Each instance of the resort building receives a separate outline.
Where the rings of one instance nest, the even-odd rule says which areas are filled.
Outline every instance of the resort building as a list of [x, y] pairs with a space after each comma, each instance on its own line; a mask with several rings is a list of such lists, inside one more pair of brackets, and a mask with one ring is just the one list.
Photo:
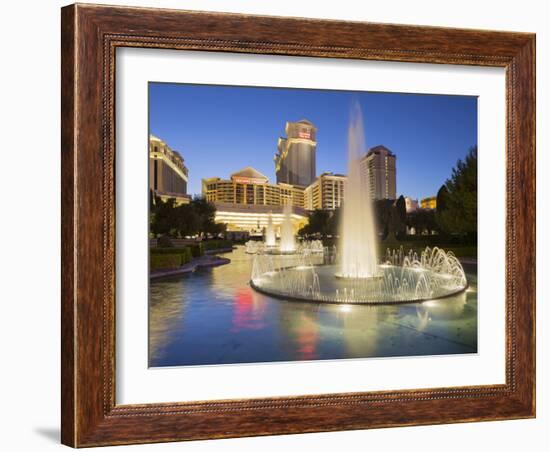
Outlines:
[[435, 196], [430, 196], [432, 197], [427, 197], [422, 199], [420, 202], [420, 207], [423, 209], [432, 210], [436, 209], [437, 205], [437, 197]]
[[285, 128], [286, 138], [279, 138], [277, 146], [277, 153], [274, 158], [275, 163], [276, 181], [279, 183], [283, 183], [305, 187], [313, 183], [316, 177], [316, 127], [310, 122], [304, 119], [297, 122], [287, 122]]
[[190, 198], [187, 194], [188, 174], [188, 170], [180, 153], [172, 149], [163, 140], [153, 135], [149, 135], [149, 187], [158, 196], [165, 200], [172, 198], [176, 199], [177, 204], [190, 203]]
[[389, 149], [382, 145], [378, 145], [370, 149], [366, 155], [362, 157], [360, 162], [361, 168], [366, 178], [370, 192], [371, 198], [375, 200], [384, 199], [396, 199], [396, 156]]
[[314, 210], [318, 209], [329, 210], [333, 210], [339, 208], [342, 204], [344, 196], [344, 188], [346, 180], [346, 176], [338, 174], [334, 174], [329, 172], [325, 172], [318, 177], [315, 181], [304, 190], [304, 205], [307, 210]]
[[284, 183], [270, 184], [268, 177], [251, 167], [247, 167], [230, 175], [229, 181], [217, 177], [202, 179], [202, 193], [208, 201], [212, 202], [217, 207], [215, 221], [226, 224], [228, 231], [247, 231], [251, 233], [261, 232], [267, 226], [270, 213], [275, 227], [279, 227], [283, 218], [283, 206], [289, 204], [293, 206], [292, 220], [296, 231], [307, 223], [307, 214], [304, 209], [304, 188]]
[[281, 206], [289, 203], [294, 206], [304, 208], [304, 188], [302, 187], [284, 183], [278, 184], [270, 184], [267, 177], [258, 171], [251, 167], [247, 167], [231, 175], [229, 180], [225, 180], [217, 177], [204, 179], [202, 181], [202, 193], [208, 201], [216, 203], [275, 206]]

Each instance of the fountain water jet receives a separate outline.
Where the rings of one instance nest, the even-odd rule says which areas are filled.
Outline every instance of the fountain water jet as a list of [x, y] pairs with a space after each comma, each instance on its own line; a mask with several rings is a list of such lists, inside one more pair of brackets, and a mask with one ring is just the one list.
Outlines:
[[283, 221], [281, 225], [281, 237], [278, 243], [275, 235], [275, 227], [273, 223], [272, 213], [270, 212], [268, 218], [268, 223], [263, 241], [254, 240], [250, 240], [245, 243], [246, 254], [265, 254], [274, 255], [283, 254], [287, 256], [297, 254], [319, 254], [323, 255], [325, 252], [325, 248], [320, 240], [307, 240], [297, 241], [295, 237], [294, 228], [292, 221], [292, 206], [290, 204], [283, 206]]
[[266, 230], [265, 241], [265, 245], [268, 247], [274, 247], [276, 243], [276, 240], [274, 228], [273, 223], [272, 214], [270, 211], [268, 218], [268, 224]]
[[284, 253], [293, 252], [296, 247], [295, 243], [294, 230], [291, 217], [292, 213], [292, 206], [288, 203], [284, 205], [283, 211], [284, 217], [283, 222], [281, 226], [281, 236], [280, 251]]
[[373, 218], [371, 197], [366, 175], [361, 169], [360, 161], [366, 150], [361, 109], [357, 103], [353, 106], [348, 133], [348, 176], [345, 188], [345, 199], [343, 205], [343, 212], [340, 229], [340, 242], [341, 256], [340, 269], [336, 276], [346, 278], [366, 278], [378, 276], [376, 235]]

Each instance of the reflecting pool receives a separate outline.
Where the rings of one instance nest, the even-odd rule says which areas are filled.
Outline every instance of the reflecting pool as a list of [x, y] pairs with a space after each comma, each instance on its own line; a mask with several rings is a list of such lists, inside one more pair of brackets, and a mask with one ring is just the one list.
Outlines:
[[232, 263], [171, 279], [150, 281], [149, 336], [149, 365], [153, 367], [164, 366], [196, 365], [308, 360], [473, 353], [477, 353], [477, 281], [475, 268], [466, 267], [469, 288], [465, 292], [446, 298], [419, 303], [396, 305], [342, 305], [280, 300], [254, 291], [249, 285], [253, 257], [245, 252], [244, 247], [237, 247], [233, 252], [224, 254]]

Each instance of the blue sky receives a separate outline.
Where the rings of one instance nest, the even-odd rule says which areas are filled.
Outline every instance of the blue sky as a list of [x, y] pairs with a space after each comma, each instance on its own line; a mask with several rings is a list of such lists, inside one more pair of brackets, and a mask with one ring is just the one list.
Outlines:
[[449, 176], [458, 159], [463, 158], [470, 147], [477, 144], [477, 98], [468, 96], [429, 95], [319, 90], [263, 88], [156, 83], [149, 83], [149, 116], [150, 132], [167, 142], [169, 146], [181, 153], [189, 169], [189, 194], [199, 194], [201, 190], [201, 179], [208, 177], [228, 178], [230, 174], [247, 166], [254, 167], [275, 182], [273, 158], [279, 136], [284, 136], [285, 122], [309, 119], [317, 128], [317, 174], [327, 171], [346, 174], [347, 127], [353, 102], [358, 101], [362, 108], [367, 147], [384, 144], [397, 155], [397, 193], [417, 198], [434, 195]]

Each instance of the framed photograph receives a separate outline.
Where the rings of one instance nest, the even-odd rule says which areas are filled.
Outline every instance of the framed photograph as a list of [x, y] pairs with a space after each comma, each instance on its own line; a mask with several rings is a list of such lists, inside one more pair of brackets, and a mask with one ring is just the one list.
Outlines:
[[535, 417], [535, 38], [534, 34], [76, 4], [62, 8], [62, 443], [77, 447], [523, 418]]

